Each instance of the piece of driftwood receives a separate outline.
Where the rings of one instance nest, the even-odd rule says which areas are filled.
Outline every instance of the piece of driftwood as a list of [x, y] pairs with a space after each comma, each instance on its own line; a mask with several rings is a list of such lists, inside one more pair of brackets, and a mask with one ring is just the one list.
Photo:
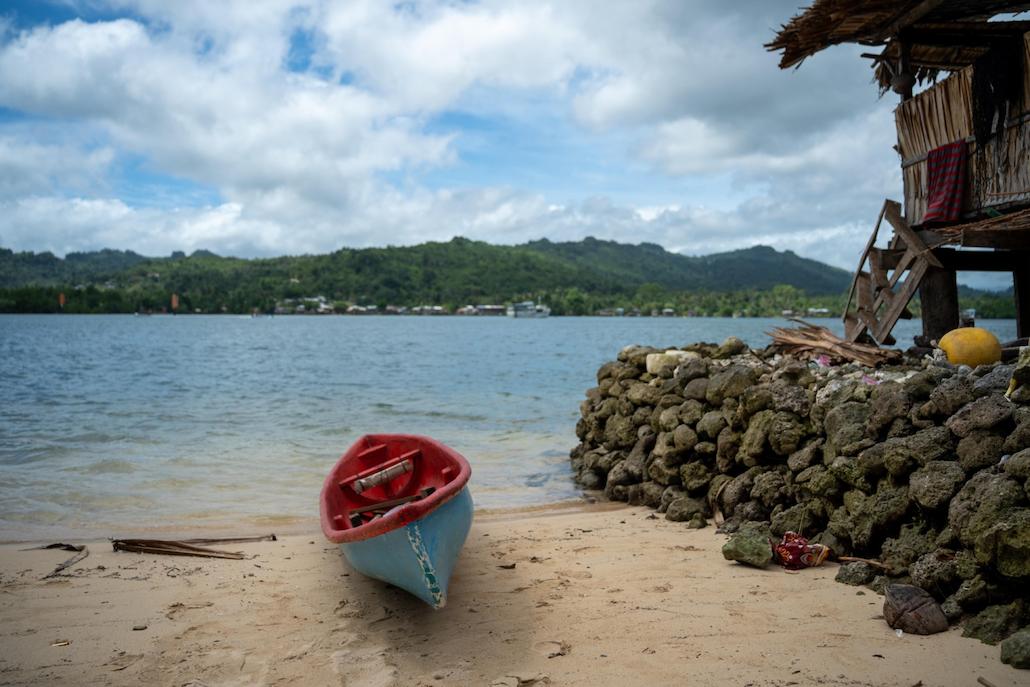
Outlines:
[[47, 579], [55, 576], [89, 556], [89, 549], [84, 545], [77, 545], [62, 543], [54, 543], [46, 545], [22, 550], [24, 551], [58, 549], [75, 552], [75, 555], [60, 564], [52, 571], [41, 579]]
[[900, 361], [901, 353], [897, 350], [881, 348], [875, 345], [849, 341], [839, 337], [825, 327], [814, 325], [803, 320], [793, 319], [802, 326], [795, 328], [777, 328], [767, 333], [772, 339], [774, 346], [782, 352], [808, 356], [814, 358], [824, 354], [840, 360], [852, 361], [871, 367], [875, 367], [884, 363]]
[[212, 538], [202, 538], [178, 540], [185, 543], [199, 545], [242, 543], [249, 543], [267, 541], [277, 541], [277, 536], [273, 533], [272, 534], [246, 537]]
[[[140, 553], [231, 559], [244, 559], [245, 555], [241, 552], [235, 552], [213, 549], [200, 546], [183, 541], [144, 539], [111, 539], [113, 550]], [[212, 543], [218, 540], [205, 540]]]
[[880, 562], [872, 559], [850, 556], [839, 556], [838, 560], [842, 562], [862, 562], [879, 569], [886, 570], [887, 566]]

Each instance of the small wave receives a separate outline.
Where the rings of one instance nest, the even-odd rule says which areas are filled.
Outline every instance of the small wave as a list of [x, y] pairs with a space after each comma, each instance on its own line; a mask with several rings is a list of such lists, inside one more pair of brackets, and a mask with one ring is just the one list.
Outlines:
[[70, 467], [64, 468], [64, 470], [84, 474], [126, 474], [134, 472], [136, 468], [131, 462], [120, 459], [104, 459], [87, 465]]
[[475, 422], [481, 422], [491, 420], [487, 416], [471, 414], [466, 414], [446, 411], [434, 410], [429, 410], [425, 411], [411, 411], [406, 415], [432, 418], [447, 419]]
[[544, 473], [535, 473], [525, 477], [525, 485], [531, 487], [540, 487], [550, 479], [551, 475]]
[[102, 432], [96, 432], [88, 431], [77, 434], [70, 435], [65, 437], [65, 441], [71, 443], [82, 443], [86, 444], [107, 443], [113, 442], [118, 440], [116, 437]]
[[61, 446], [48, 446], [50, 447], [0, 450], [0, 465], [23, 465], [61, 457], [72, 453], [71, 449]]

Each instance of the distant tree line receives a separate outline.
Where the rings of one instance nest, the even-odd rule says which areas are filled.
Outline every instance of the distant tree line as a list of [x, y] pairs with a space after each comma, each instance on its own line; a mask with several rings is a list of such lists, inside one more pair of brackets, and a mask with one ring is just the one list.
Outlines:
[[[839, 315], [850, 276], [843, 270], [763, 246], [701, 257], [673, 254], [654, 244], [629, 245], [589, 238], [579, 242], [555, 243], [543, 240], [517, 246], [500, 246], [459, 238], [415, 246], [340, 250], [327, 254], [255, 259], [222, 257], [210, 252], [174, 253], [169, 258], [149, 258], [127, 251], [109, 250], [70, 254], [63, 259], [48, 253], [17, 253], [0, 247], [0, 312], [124, 313], [170, 309], [172, 293], [178, 296], [180, 312], [230, 313], [273, 312], [279, 304], [323, 297], [341, 311], [351, 304], [386, 306], [440, 305], [449, 311], [468, 304], [497, 304], [530, 299], [549, 305], [554, 315], [590, 315], [614, 309], [645, 314], [668, 308], [680, 315], [717, 316], [775, 316], [789, 310], [803, 315], [810, 308], [822, 308]], [[976, 308], [979, 317], [1015, 317], [1011, 296], [963, 288], [959, 295], [964, 307]], [[58, 302], [60, 293], [66, 294], [63, 309]]]

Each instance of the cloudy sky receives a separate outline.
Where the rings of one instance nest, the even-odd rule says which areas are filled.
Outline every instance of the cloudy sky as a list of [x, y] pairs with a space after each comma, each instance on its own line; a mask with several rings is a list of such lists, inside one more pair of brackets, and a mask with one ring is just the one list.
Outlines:
[[701, 254], [763, 243], [852, 269], [884, 198], [902, 196], [892, 117], [895, 97], [879, 98], [860, 48], [847, 45], [820, 53], [797, 70], [779, 71], [778, 57], [761, 47], [797, 9], [800, 0], [640, 0], [328, 1], [7, 0], [0, 11], [0, 247], [58, 253], [114, 246], [153, 255], [204, 248], [227, 255], [254, 256], [326, 252], [345, 246], [398, 245], [462, 236], [508, 245], [542, 237], [572, 241], [589, 235], [627, 242], [651, 241], [685, 254]]

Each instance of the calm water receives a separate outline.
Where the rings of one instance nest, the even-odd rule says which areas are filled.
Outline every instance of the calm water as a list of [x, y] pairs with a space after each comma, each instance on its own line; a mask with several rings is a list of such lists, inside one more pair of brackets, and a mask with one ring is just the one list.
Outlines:
[[[479, 507], [523, 506], [577, 497], [566, 462], [584, 389], [593, 385], [596, 368], [626, 344], [681, 345], [698, 340], [718, 341], [733, 333], [755, 346], [767, 344], [766, 329], [785, 323], [778, 319], [556, 318], [518, 321], [505, 318], [274, 317], [0, 316], [0, 539], [125, 535], [158, 527], [184, 531], [208, 526], [247, 533], [317, 518], [317, 496], [324, 474], [344, 449], [363, 433], [400, 431], [432, 435], [467, 455], [473, 466], [472, 491]], [[1005, 340], [1015, 337], [1014, 321], [981, 322]], [[894, 334], [907, 343], [920, 323], [903, 321]]]

